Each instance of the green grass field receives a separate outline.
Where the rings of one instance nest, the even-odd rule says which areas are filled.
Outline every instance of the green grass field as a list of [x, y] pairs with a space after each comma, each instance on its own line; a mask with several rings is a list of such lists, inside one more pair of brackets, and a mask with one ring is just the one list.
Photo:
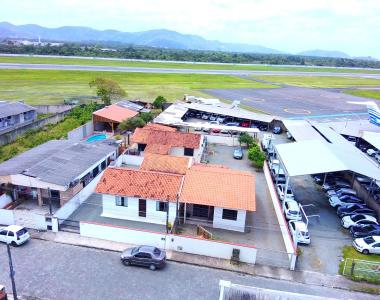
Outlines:
[[317, 67], [303, 67], [281, 66], [253, 65], [231, 64], [202, 64], [186, 63], [164, 62], [157, 62], [149, 61], [151, 62], [137, 61], [124, 61], [101, 59], [103, 60], [95, 59], [65, 58], [33, 57], [14, 57], [0, 56], [0, 63], [24, 63], [47, 64], [66, 64], [83, 65], [106, 66], [142, 67], [159, 68], [199, 69], [222, 70], [254, 70], [261, 71], [295, 71], [318, 72], [332, 72], [343, 73], [347, 72], [354, 73], [367, 73], [380, 74], [380, 70], [355, 69], [349, 68], [337, 68], [329, 67], [325, 68]]
[[42, 70], [0, 70], [0, 99], [10, 101], [23, 99], [26, 103], [33, 104], [54, 104], [61, 103], [66, 99], [78, 99], [84, 103], [95, 96], [95, 90], [90, 88], [88, 82], [97, 77], [102, 77], [112, 79], [118, 82], [127, 92], [130, 99], [140, 99], [151, 101], [158, 95], [163, 95], [169, 100], [182, 99], [184, 94], [190, 94], [200, 96], [209, 96], [201, 92], [200, 89], [213, 88], [274, 88], [275, 86], [244, 79], [232, 76], [220, 75], [194, 74], [174, 74], [140, 73], [104, 72], [80, 71]]
[[344, 93], [349, 94], [356, 96], [370, 98], [378, 100], [380, 100], [380, 90], [346, 90], [348, 91], [344, 91]]
[[368, 87], [373, 86], [380, 86], [380, 79], [365, 78], [345, 77], [323, 76], [278, 76], [280, 75], [267, 76], [263, 75], [259, 76], [252, 76], [258, 79], [265, 80], [269, 82], [280, 83], [289, 85], [302, 87], [323, 88], [342, 88], [358, 86]]

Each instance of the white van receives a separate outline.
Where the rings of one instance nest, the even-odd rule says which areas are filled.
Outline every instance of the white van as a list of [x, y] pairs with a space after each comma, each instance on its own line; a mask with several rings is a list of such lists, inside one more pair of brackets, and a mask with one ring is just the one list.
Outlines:
[[0, 242], [8, 243], [14, 246], [17, 246], [22, 244], [26, 242], [30, 239], [30, 235], [26, 228], [21, 226], [15, 225], [9, 225], [11, 226], [4, 227], [0, 227]]

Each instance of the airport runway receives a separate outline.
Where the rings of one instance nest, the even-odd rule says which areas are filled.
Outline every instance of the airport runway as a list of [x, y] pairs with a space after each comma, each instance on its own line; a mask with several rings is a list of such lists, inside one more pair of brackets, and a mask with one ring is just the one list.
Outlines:
[[0, 63], [0, 69], [24, 69], [47, 70], [66, 70], [87, 71], [110, 72], [128, 72], [151, 73], [168, 73], [191, 74], [203, 74], [226, 75], [244, 76], [245, 75], [283, 75], [290, 76], [294, 75], [299, 76], [324, 76], [347, 77], [356, 77], [380, 79], [380, 74], [349, 73], [319, 72], [286, 71], [261, 71], [239, 70], [218, 70], [196, 69], [159, 68], [137, 67], [98, 66], [78, 65], [45, 64], [33, 64], [11, 63]]

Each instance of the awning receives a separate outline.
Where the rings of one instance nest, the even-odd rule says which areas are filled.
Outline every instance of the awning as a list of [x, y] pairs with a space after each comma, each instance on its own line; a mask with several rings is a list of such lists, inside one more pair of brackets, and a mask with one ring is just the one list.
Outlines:
[[362, 134], [361, 138], [367, 142], [371, 144], [371, 145], [379, 150], [380, 150], [380, 133], [375, 132], [363, 131]]

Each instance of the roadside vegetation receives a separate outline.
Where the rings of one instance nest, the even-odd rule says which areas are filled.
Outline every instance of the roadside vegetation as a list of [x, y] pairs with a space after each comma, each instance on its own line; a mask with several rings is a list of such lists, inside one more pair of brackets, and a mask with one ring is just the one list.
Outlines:
[[248, 159], [252, 161], [252, 166], [256, 167], [254, 168], [262, 169], [264, 164], [265, 158], [266, 158], [264, 153], [260, 148], [257, 141], [249, 134], [248, 133], [244, 133], [239, 136], [239, 140], [240, 144], [244, 145], [245, 144], [248, 150]]
[[196, 74], [174, 74], [140, 73], [107, 72], [46, 70], [12, 70], [9, 69], [0, 71], [0, 99], [11, 101], [23, 99], [29, 104], [57, 104], [62, 103], [66, 99], [78, 100], [83, 103], [100, 98], [96, 95], [96, 90], [89, 87], [89, 82], [97, 78], [103, 78], [115, 81], [119, 84], [121, 88], [128, 91], [128, 99], [139, 99], [151, 102], [156, 98], [157, 94], [162, 94], [168, 101], [172, 101], [176, 99], [182, 99], [184, 94], [188, 94], [198, 96], [211, 97], [201, 91], [202, 89], [217, 88], [275, 88], [276, 86], [232, 76], [222, 75]]
[[367, 86], [380, 86], [380, 79], [367, 78], [347, 77], [323, 76], [292, 76], [272, 75], [268, 76], [264, 75], [256, 76], [255, 74], [254, 78], [264, 80], [269, 82], [278, 83], [289, 85], [302, 87], [321, 88], [342, 88], [358, 86], [364, 87]]
[[344, 93], [356, 96], [362, 97], [369, 98], [377, 100], [380, 100], [380, 90], [345, 90]]
[[66, 137], [68, 132], [88, 122], [92, 117], [92, 112], [98, 109], [99, 105], [92, 103], [91, 104], [75, 107], [63, 120], [56, 124], [49, 124], [41, 128], [27, 131], [25, 134], [19, 136], [14, 142], [0, 147], [0, 162], [7, 160], [19, 154], [50, 140], [57, 139], [61, 139]]
[[[374, 272], [376, 267], [371, 265], [359, 264], [358, 260], [359, 261], [367, 261], [377, 263], [377, 269], [380, 265], [380, 255], [373, 254], [369, 255], [365, 255], [358, 252], [351, 246], [344, 246], [342, 251], [343, 253], [343, 259], [339, 266], [339, 273], [352, 280], [359, 281], [365, 281], [371, 283], [375, 283], [380, 284], [380, 277], [379, 270], [376, 272]], [[345, 259], [351, 259], [346, 265], [346, 270], [344, 274]]]

